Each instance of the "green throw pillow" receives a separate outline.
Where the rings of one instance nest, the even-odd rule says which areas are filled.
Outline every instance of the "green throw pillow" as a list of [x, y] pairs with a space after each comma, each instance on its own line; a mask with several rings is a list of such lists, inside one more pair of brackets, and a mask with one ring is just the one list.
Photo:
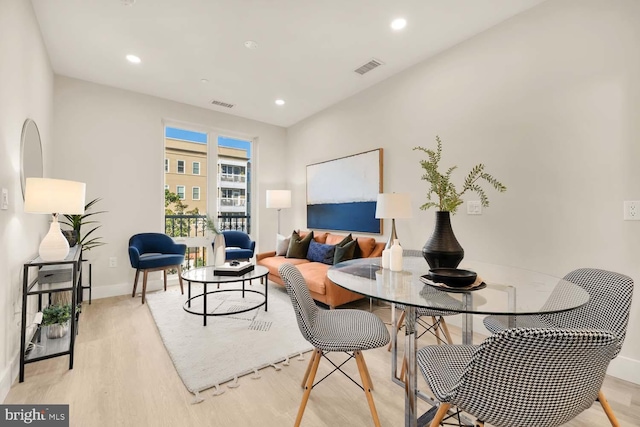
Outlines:
[[340, 262], [350, 260], [354, 258], [355, 250], [357, 246], [357, 240], [352, 240], [340, 246], [344, 241], [339, 243], [341, 244], [336, 245], [335, 249], [334, 260], [334, 265]]
[[295, 230], [292, 234], [288, 249], [287, 251], [286, 258], [291, 258], [306, 259], [307, 254], [310, 243], [314, 236], [313, 230], [301, 240], [299, 233], [295, 232]]
[[341, 247], [352, 241], [353, 241], [352, 235], [350, 234], [343, 239], [343, 240], [336, 244], [336, 247]]

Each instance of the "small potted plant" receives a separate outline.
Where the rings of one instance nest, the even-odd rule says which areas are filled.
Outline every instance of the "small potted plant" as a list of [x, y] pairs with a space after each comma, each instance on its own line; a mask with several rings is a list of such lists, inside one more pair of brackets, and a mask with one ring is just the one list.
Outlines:
[[67, 304], [62, 305], [54, 304], [47, 307], [42, 310], [43, 315], [42, 324], [47, 327], [46, 332], [47, 337], [53, 339], [62, 338], [67, 334], [69, 327], [69, 322], [71, 318], [71, 305]]
[[[419, 208], [424, 210], [434, 207], [438, 209], [436, 213], [436, 224], [434, 232], [423, 248], [423, 255], [431, 268], [445, 267], [456, 268], [464, 256], [464, 251], [457, 240], [451, 227], [450, 214], [455, 214], [458, 208], [463, 202], [461, 196], [467, 192], [474, 192], [479, 196], [482, 207], [489, 207], [489, 200], [481, 185], [483, 181], [489, 184], [498, 192], [506, 192], [506, 187], [501, 182], [485, 171], [485, 165], [480, 163], [473, 167], [465, 179], [462, 188], [458, 191], [456, 187], [451, 181], [451, 176], [458, 166], [449, 167], [444, 174], [439, 171], [439, 165], [442, 155], [442, 143], [438, 135], [436, 138], [437, 146], [436, 151], [419, 146], [413, 148], [427, 154], [428, 159], [419, 161], [424, 171], [421, 179], [427, 181], [430, 185], [427, 195], [427, 201]], [[435, 194], [437, 201], [431, 198]]]

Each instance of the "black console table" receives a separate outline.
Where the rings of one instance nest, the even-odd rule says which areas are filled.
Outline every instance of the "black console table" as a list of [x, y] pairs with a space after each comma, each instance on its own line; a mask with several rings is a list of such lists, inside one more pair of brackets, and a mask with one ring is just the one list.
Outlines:
[[[74, 348], [79, 312], [75, 309], [79, 302], [78, 295], [82, 290], [82, 250], [80, 246], [71, 247], [69, 254], [63, 261], [47, 262], [37, 258], [24, 264], [23, 280], [20, 363], [19, 381], [24, 382], [25, 364], [65, 355], [69, 355], [69, 369], [73, 369]], [[47, 305], [50, 303], [52, 294], [61, 292], [71, 292], [71, 309], [70, 330], [64, 337], [55, 339], [47, 338], [46, 334], [42, 333], [42, 325], [38, 325], [36, 330], [32, 337], [27, 337], [27, 321], [32, 322], [33, 319], [27, 319], [27, 313], [29, 297], [37, 295], [38, 303], [38, 312], [43, 310], [43, 295], [48, 295]], [[32, 269], [39, 269], [53, 266], [70, 269], [70, 279], [53, 283], [40, 283], [37, 272], [34, 279], [29, 280], [29, 274]]]

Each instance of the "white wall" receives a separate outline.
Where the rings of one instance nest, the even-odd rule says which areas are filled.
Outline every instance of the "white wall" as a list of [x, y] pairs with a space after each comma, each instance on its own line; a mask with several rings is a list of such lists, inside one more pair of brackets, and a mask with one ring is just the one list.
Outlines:
[[[458, 165], [455, 182], [460, 184], [475, 163], [485, 162], [489, 171], [509, 188], [506, 194], [489, 193], [491, 205], [481, 216], [466, 216], [464, 209], [453, 218], [454, 229], [467, 258], [528, 268], [561, 276], [575, 268], [589, 266], [618, 271], [640, 281], [639, 254], [640, 222], [622, 221], [622, 200], [640, 200], [640, 142], [640, 1], [558, 0], [547, 2], [308, 119], [288, 129], [289, 162], [300, 166], [291, 171], [291, 187], [294, 191], [294, 206], [289, 215], [287, 227], [305, 226], [305, 165], [380, 147], [384, 148], [384, 191], [411, 192], [414, 206], [414, 219], [397, 221], [398, 234], [405, 248], [421, 248], [434, 228], [434, 213], [417, 210], [426, 200], [427, 183], [420, 181], [419, 155], [411, 149], [417, 145], [435, 147], [434, 135], [440, 135], [444, 144], [443, 166]], [[625, 345], [620, 356], [611, 364], [610, 373], [640, 384], [640, 321], [636, 297]]]
[[17, 372], [18, 359], [22, 286], [22, 264], [36, 256], [39, 243], [47, 230], [47, 217], [43, 215], [24, 214], [20, 180], [20, 144], [22, 127], [25, 119], [32, 118], [39, 128], [44, 152], [45, 166], [45, 176], [50, 175], [52, 136], [52, 108], [53, 74], [36, 19], [30, 2], [19, 0], [0, 0], [0, 187], [9, 189], [9, 210], [0, 210], [0, 240], [3, 249], [0, 255], [0, 333], [0, 401], [3, 401]]
[[[103, 200], [95, 207], [109, 212], [100, 216], [103, 226], [99, 233], [108, 244], [91, 250], [87, 254], [93, 265], [93, 293], [98, 297], [131, 293], [134, 272], [129, 263], [127, 250], [129, 237], [141, 232], [164, 232], [164, 204], [163, 187], [164, 131], [163, 120], [197, 125], [260, 138], [254, 147], [254, 156], [257, 160], [252, 174], [257, 181], [252, 214], [252, 234], [258, 246], [269, 249], [275, 245], [276, 211], [265, 209], [264, 193], [266, 189], [283, 187], [286, 177], [285, 171], [280, 167], [286, 136], [284, 128], [136, 93], [56, 75], [54, 85], [54, 134], [56, 142], [54, 157], [54, 172], [61, 178], [87, 182], [87, 201], [100, 196]], [[108, 268], [108, 259], [113, 256], [117, 257], [118, 268]], [[162, 277], [157, 273], [156, 280]]]

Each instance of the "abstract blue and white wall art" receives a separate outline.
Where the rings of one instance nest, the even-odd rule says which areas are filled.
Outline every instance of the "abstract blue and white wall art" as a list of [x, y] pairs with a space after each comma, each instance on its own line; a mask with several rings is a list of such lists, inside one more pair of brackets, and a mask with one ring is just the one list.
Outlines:
[[312, 229], [343, 230], [348, 231], [374, 233], [381, 234], [381, 221], [375, 217], [377, 195], [382, 192], [382, 169], [383, 149], [378, 149], [307, 166], [307, 228]]

